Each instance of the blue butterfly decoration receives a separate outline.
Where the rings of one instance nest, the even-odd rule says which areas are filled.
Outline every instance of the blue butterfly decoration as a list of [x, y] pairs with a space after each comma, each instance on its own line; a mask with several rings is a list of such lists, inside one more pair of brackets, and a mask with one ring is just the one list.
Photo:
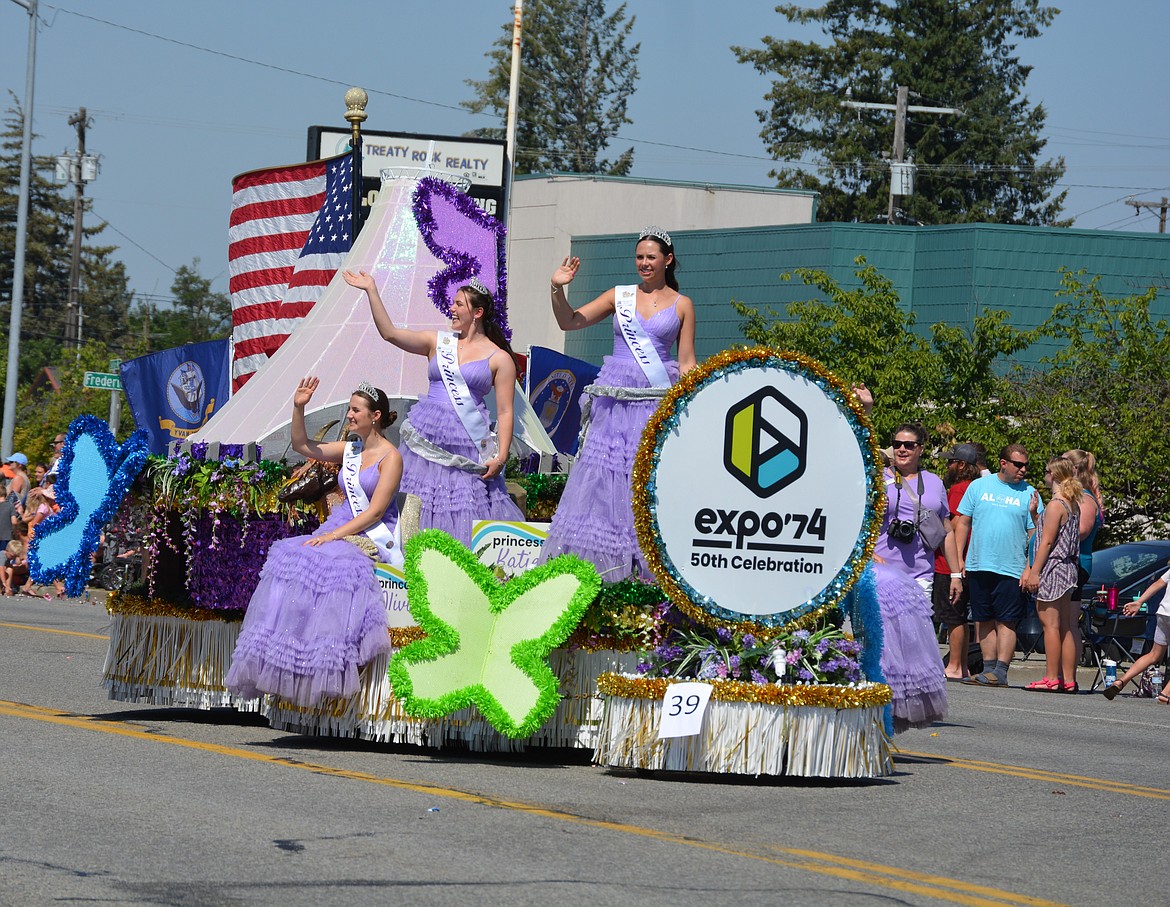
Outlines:
[[146, 431], [136, 430], [125, 443], [119, 446], [107, 423], [93, 415], [81, 415], [69, 425], [54, 487], [59, 511], [38, 524], [28, 554], [30, 573], [35, 583], [46, 584], [57, 579], [64, 579], [67, 594], [74, 598], [83, 595], [91, 570], [91, 559], [99, 544], [101, 529], [113, 516], [126, 492], [146, 463], [149, 447]]

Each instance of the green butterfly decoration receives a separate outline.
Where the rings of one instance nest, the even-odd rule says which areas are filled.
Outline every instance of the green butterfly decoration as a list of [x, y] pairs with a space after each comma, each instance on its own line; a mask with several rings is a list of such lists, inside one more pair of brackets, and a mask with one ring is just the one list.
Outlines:
[[412, 537], [405, 547], [405, 571], [410, 612], [428, 637], [405, 646], [392, 659], [388, 671], [394, 692], [407, 712], [420, 718], [438, 718], [474, 704], [498, 732], [510, 737], [528, 737], [551, 717], [559, 701], [559, 682], [548, 664], [549, 653], [569, 636], [600, 589], [600, 579], [594, 566], [572, 555], [562, 555], [503, 584], [460, 542], [440, 530], [427, 530]]

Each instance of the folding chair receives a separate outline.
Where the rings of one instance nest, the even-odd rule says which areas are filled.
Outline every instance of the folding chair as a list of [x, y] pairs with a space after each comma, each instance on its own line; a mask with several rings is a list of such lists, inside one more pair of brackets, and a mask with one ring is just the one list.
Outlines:
[[[1107, 659], [1116, 661], [1119, 667], [1135, 660], [1152, 636], [1147, 634], [1148, 616], [1144, 611], [1132, 616], [1127, 616], [1119, 609], [1112, 611], [1098, 607], [1091, 603], [1082, 608], [1082, 631], [1085, 645], [1090, 655], [1090, 666], [1097, 668], [1090, 690], [1095, 690], [1104, 683], [1103, 661]], [[1135, 653], [1135, 643], [1139, 644]]]

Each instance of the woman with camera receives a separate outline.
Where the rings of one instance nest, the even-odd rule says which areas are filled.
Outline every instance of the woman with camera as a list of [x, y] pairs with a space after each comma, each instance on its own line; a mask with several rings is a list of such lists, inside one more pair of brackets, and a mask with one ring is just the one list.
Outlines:
[[896, 428], [889, 453], [891, 463], [883, 472], [887, 493], [887, 506], [881, 531], [875, 546], [875, 572], [885, 640], [881, 667], [894, 694], [893, 709], [895, 731], [926, 726], [946, 714], [945, 679], [933, 629], [931, 594], [934, 578], [935, 549], [942, 549], [950, 566], [952, 603], [962, 594], [962, 581], [946, 492], [940, 477], [919, 468], [927, 436], [919, 423], [903, 423]]

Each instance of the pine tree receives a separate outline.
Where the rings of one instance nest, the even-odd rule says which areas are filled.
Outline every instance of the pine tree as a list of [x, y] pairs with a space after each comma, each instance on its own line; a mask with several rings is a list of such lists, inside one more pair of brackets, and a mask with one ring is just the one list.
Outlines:
[[[625, 2], [607, 16], [604, 0], [532, 0], [524, 7], [524, 31], [518, 99], [515, 173], [566, 172], [628, 174], [633, 164], [633, 147], [611, 160], [600, 157], [623, 124], [630, 124], [626, 109], [638, 76], [636, 63], [641, 44], [627, 46], [636, 18], [626, 16]], [[506, 122], [511, 65], [512, 25], [510, 17], [501, 36], [486, 55], [490, 62], [489, 76], [483, 81], [467, 80], [478, 96], [463, 105], [473, 112], [491, 111]], [[473, 134], [483, 137], [504, 138], [503, 127], [476, 130]]]
[[[780, 165], [773, 173], [780, 185], [821, 191], [821, 213], [825, 220], [871, 221], [886, 214], [890, 181], [888, 162], [894, 127], [893, 113], [845, 108], [842, 104], [850, 91], [854, 100], [893, 104], [899, 84], [911, 88], [912, 104], [963, 108], [960, 116], [909, 115], [906, 125], [906, 147], [917, 166], [915, 194], [902, 199], [907, 216], [923, 223], [988, 222], [1057, 225], [1066, 193], [1054, 190], [1065, 169], [1063, 159], [1040, 161], [1046, 142], [1041, 135], [1046, 116], [1042, 105], [1029, 102], [1023, 91], [1030, 69], [1016, 55], [1017, 40], [1038, 37], [1058, 11], [1035, 0], [887, 0], [830, 0], [814, 10], [784, 3], [776, 9], [790, 23], [821, 26], [828, 43], [763, 38], [763, 49], [732, 48], [739, 60], [774, 78], [766, 110], [758, 110], [764, 143]], [[795, 165], [800, 159], [814, 166], [815, 173]]]

